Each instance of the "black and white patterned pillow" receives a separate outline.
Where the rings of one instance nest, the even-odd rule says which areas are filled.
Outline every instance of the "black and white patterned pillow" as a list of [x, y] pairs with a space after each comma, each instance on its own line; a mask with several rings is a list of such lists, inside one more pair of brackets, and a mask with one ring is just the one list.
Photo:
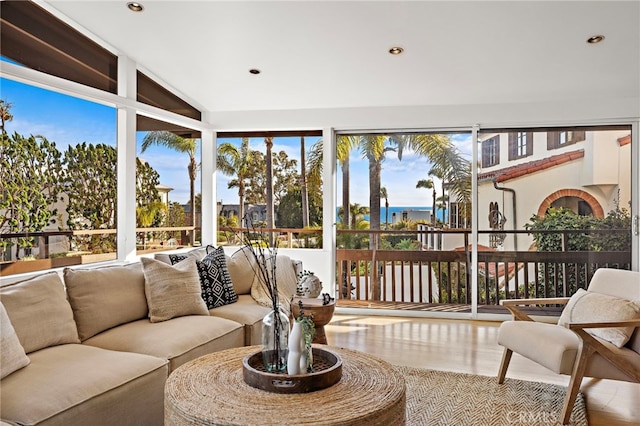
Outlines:
[[[237, 302], [238, 297], [235, 291], [229, 274], [227, 269], [226, 260], [222, 247], [218, 247], [208, 254], [200, 261], [196, 261], [202, 290], [202, 297], [209, 309]], [[186, 259], [189, 255], [168, 255], [172, 265]]]

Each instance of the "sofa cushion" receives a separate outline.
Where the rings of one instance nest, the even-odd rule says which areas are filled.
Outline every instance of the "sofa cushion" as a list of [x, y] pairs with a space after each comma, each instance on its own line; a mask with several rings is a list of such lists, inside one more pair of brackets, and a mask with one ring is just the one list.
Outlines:
[[64, 269], [64, 276], [67, 292], [77, 326], [79, 337], [83, 341], [105, 330], [115, 326], [136, 320], [146, 318], [148, 314], [147, 302], [145, 294], [145, 281], [140, 262], [123, 266], [115, 266], [93, 269]]
[[208, 315], [208, 309], [201, 295], [201, 287], [194, 257], [172, 266], [153, 259], [142, 257], [141, 261], [145, 278], [145, 291], [149, 312], [149, 319], [153, 322], [158, 322], [185, 315]]
[[69, 343], [80, 343], [70, 304], [67, 300], [62, 280], [57, 273], [51, 272], [26, 280], [7, 285], [0, 288], [0, 297], [22, 346], [27, 354], [31, 352], [51, 346]]
[[26, 355], [24, 349], [21, 345], [4, 307], [0, 302], [0, 347], [2, 351], [0, 367], [0, 379], [1, 379], [29, 364], [30, 360]]
[[[514, 351], [559, 374], [571, 375], [580, 340], [577, 335], [568, 329], [552, 324], [530, 321], [505, 321], [499, 326], [497, 340], [499, 344]], [[553, 345], [546, 344], [554, 341]]]
[[2, 419], [12, 424], [29, 425], [41, 424], [52, 425], [83, 425], [100, 426], [130, 424], [141, 425], [157, 425], [163, 422], [163, 386], [168, 374], [167, 360], [133, 353], [111, 351], [80, 344], [69, 344], [51, 347], [32, 353], [30, 365], [3, 379], [0, 400], [2, 408]]
[[238, 295], [246, 294], [250, 294], [253, 283], [256, 277], [255, 273], [257, 265], [254, 255], [251, 252], [251, 248], [246, 246], [234, 252], [231, 256], [227, 258], [227, 268], [235, 290]]
[[243, 324], [245, 331], [245, 345], [248, 346], [262, 344], [261, 335], [262, 337], [262, 320], [271, 310], [270, 308], [260, 305], [249, 295], [239, 295], [238, 300], [235, 304], [222, 306], [209, 311], [211, 316], [225, 318]]
[[[579, 289], [571, 298], [563, 310], [558, 322], [558, 324], [563, 326], [569, 323], [630, 320], [640, 318], [640, 302], [627, 300], [613, 296], [608, 295], [582, 289]], [[634, 327], [609, 327], [605, 328], [596, 328], [586, 329], [587, 332], [593, 335], [609, 342], [620, 348], [628, 342], [634, 330]]]
[[[196, 265], [198, 270], [202, 292], [202, 297], [206, 304], [208, 309], [212, 309], [221, 306], [237, 302], [238, 298], [229, 275], [224, 252], [222, 247], [218, 247], [209, 253], [200, 261], [196, 260]], [[190, 255], [173, 254], [168, 257], [173, 265], [188, 258]]]
[[106, 331], [83, 342], [85, 344], [118, 351], [132, 352], [150, 355], [166, 359], [170, 362], [170, 372], [182, 364], [205, 354], [220, 350], [244, 345], [244, 334], [242, 326], [238, 323], [221, 318], [195, 315], [197, 316], [184, 316], [157, 323], [152, 323], [147, 320], [141, 320], [122, 325]]

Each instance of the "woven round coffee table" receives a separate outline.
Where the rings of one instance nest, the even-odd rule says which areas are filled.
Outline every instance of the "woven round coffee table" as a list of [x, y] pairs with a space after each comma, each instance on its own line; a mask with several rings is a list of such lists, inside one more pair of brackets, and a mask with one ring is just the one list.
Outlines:
[[183, 365], [170, 374], [165, 387], [165, 425], [289, 425], [293, 424], [334, 425], [405, 425], [406, 398], [404, 378], [387, 362], [360, 352], [334, 347], [324, 347], [340, 355], [343, 363], [341, 380], [333, 386], [313, 392], [294, 394], [272, 393], [251, 387], [244, 382], [242, 361], [245, 356], [260, 350], [260, 345], [226, 350], [206, 355]]

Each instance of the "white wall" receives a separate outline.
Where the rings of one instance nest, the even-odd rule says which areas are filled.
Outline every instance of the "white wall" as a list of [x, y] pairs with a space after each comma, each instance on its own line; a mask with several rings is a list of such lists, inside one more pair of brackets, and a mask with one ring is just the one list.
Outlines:
[[351, 130], [433, 128], [437, 129], [458, 128], [470, 129], [472, 125], [478, 124], [482, 127], [506, 127], [519, 126], [597, 124], [605, 122], [614, 122], [619, 123], [624, 118], [629, 120], [640, 117], [640, 94], [634, 97], [610, 99], [606, 98], [534, 103], [499, 104], [420, 106], [319, 109], [268, 111], [233, 112], [211, 112], [212, 125], [219, 131], [246, 130], [316, 129], [329, 126], [339, 130], [347, 129]]

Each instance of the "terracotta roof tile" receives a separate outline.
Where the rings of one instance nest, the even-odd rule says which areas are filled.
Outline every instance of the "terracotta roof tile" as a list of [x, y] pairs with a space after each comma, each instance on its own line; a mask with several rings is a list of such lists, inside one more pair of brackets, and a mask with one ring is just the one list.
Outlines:
[[520, 164], [491, 172], [481, 173], [477, 176], [479, 181], [485, 181], [494, 179], [498, 182], [502, 182], [530, 174], [539, 171], [575, 160], [584, 157], [584, 150], [583, 149], [567, 152], [542, 159]]
[[617, 139], [619, 146], [623, 146], [627, 145], [631, 143], [631, 135], [628, 135]]

